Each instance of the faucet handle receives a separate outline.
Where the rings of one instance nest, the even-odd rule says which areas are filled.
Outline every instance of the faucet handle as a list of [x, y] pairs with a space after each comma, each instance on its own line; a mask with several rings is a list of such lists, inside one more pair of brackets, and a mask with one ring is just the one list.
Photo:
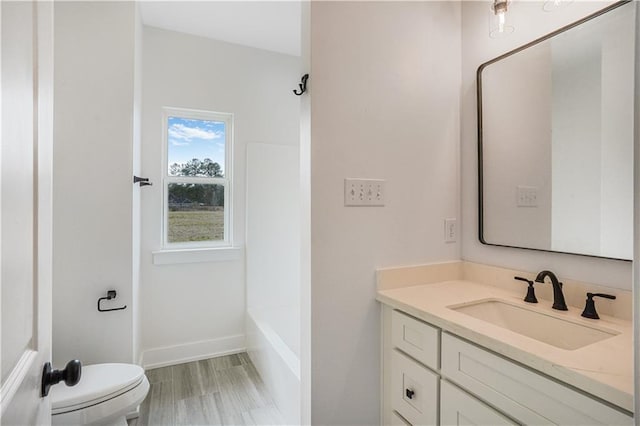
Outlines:
[[517, 276], [513, 279], [523, 281], [528, 283], [528, 288], [526, 297], [524, 299], [525, 302], [532, 303], [538, 303], [538, 301], [535, 295], [534, 286], [534, 282], [531, 280], [521, 277]]
[[587, 298], [585, 307], [581, 315], [586, 318], [595, 319], [599, 319], [599, 316], [595, 308], [595, 303], [592, 297], [600, 297], [615, 300], [616, 296], [608, 294], [600, 293], [594, 293], [586, 292]]

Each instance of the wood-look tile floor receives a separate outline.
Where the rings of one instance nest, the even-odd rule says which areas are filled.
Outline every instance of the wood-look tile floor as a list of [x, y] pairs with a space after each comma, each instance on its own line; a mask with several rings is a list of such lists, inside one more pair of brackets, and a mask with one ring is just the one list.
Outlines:
[[145, 371], [150, 384], [150, 391], [140, 407], [140, 416], [136, 419], [129, 420], [129, 426], [196, 425], [282, 425], [283, 421], [255, 367], [246, 353], [242, 353]]

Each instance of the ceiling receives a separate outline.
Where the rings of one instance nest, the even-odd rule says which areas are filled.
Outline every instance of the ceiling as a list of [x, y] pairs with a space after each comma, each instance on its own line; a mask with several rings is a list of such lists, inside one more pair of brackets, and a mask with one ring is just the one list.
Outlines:
[[300, 36], [301, 10], [299, 1], [212, 1], [140, 1], [140, 8], [144, 25], [190, 34], [290, 55], [300, 56]]

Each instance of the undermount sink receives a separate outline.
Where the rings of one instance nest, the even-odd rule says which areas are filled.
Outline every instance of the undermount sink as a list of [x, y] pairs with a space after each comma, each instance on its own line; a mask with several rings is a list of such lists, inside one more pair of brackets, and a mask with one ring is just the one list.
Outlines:
[[573, 322], [547, 314], [532, 310], [497, 299], [486, 299], [458, 305], [449, 306], [448, 308], [467, 315], [562, 349], [573, 350], [616, 336], [618, 332], [601, 329]]

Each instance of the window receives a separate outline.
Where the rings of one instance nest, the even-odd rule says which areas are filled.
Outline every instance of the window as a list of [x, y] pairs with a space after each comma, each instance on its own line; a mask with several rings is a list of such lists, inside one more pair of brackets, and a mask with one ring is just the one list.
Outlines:
[[164, 173], [163, 182], [164, 197], [163, 246], [167, 248], [208, 247], [231, 246], [230, 209], [232, 133], [232, 114], [165, 108], [163, 121], [165, 154], [163, 162]]

